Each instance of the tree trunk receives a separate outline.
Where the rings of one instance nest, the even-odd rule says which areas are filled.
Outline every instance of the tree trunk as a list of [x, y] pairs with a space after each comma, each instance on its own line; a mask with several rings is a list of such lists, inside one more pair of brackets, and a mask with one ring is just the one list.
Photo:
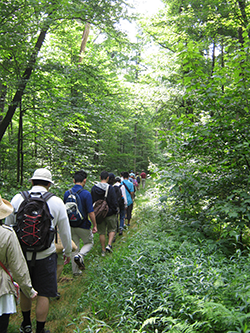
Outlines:
[[84, 54], [88, 38], [89, 34], [90, 27], [90, 23], [86, 23], [84, 31], [82, 37], [80, 51], [79, 63], [82, 63], [83, 58], [83, 54]]
[[18, 138], [17, 155], [17, 183], [20, 183], [22, 186], [23, 170], [23, 114], [21, 101], [20, 100], [19, 109], [20, 107], [19, 122]]
[[17, 90], [10, 104], [7, 112], [4, 118], [0, 124], [0, 143], [1, 141], [7, 128], [11, 121], [20, 102], [29, 79], [33, 70], [39, 52], [45, 39], [46, 35], [47, 32], [51, 23], [51, 16], [53, 12], [51, 12], [48, 16], [44, 25], [39, 35], [33, 51], [30, 57], [30, 59], [26, 69], [19, 82], [17, 86]]

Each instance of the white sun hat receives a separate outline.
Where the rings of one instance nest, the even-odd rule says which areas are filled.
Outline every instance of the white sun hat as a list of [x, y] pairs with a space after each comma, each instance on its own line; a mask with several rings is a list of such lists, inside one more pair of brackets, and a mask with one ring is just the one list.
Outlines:
[[0, 219], [3, 219], [12, 213], [14, 208], [13, 207], [7, 200], [3, 199], [2, 198], [0, 194]]
[[34, 180], [42, 180], [50, 182], [52, 184], [54, 184], [52, 180], [52, 176], [50, 171], [48, 169], [44, 168], [42, 168], [35, 170], [35, 171], [33, 175], [29, 180], [29, 181]]

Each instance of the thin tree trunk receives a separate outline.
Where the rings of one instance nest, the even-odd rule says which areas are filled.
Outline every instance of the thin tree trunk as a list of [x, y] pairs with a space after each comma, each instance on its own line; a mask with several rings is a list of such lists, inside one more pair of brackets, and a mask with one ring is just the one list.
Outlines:
[[23, 153], [23, 117], [22, 104], [20, 100], [19, 109], [20, 107], [19, 122], [18, 138], [17, 155], [17, 183], [20, 183], [22, 186], [23, 168], [23, 157], [22, 159]]
[[82, 63], [83, 59], [83, 57], [85, 50], [89, 34], [90, 27], [90, 23], [86, 23], [85, 28], [83, 32], [81, 43], [80, 52], [79, 63]]
[[134, 145], [134, 172], [136, 172], [136, 166], [137, 158], [136, 160], [137, 152], [137, 124], [138, 124], [136, 121], [135, 126], [135, 130]]
[[47, 31], [48, 31], [51, 21], [51, 16], [53, 12], [51, 12], [48, 16], [43, 28], [40, 33], [36, 42], [33, 53], [31, 55], [28, 65], [17, 86], [17, 90], [10, 104], [7, 112], [3, 120], [0, 124], [0, 143], [1, 141], [7, 128], [11, 121], [24, 93], [27, 84], [33, 70], [39, 52], [45, 39]]

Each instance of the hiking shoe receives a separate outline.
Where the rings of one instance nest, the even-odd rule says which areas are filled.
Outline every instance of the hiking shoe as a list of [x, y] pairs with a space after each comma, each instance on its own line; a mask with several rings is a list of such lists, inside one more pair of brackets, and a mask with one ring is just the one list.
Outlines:
[[112, 250], [112, 246], [108, 244], [106, 247], [106, 252], [112, 253], [113, 251]]
[[102, 250], [101, 255], [101, 256], [105, 257], [105, 251]]
[[79, 254], [74, 257], [74, 262], [76, 263], [80, 270], [84, 270], [85, 268], [85, 266], [81, 255]]
[[23, 327], [22, 324], [19, 330], [21, 333], [32, 333], [32, 326], [31, 325], [27, 325]]

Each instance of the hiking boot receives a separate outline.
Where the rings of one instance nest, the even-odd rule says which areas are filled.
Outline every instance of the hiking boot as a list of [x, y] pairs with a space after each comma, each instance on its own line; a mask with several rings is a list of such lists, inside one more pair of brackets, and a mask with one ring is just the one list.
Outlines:
[[30, 325], [26, 325], [24, 328], [21, 324], [20, 330], [19, 328], [20, 333], [32, 333], [32, 326]]
[[81, 255], [79, 254], [74, 257], [74, 262], [76, 263], [80, 270], [84, 270], [85, 268], [85, 266]]
[[112, 250], [112, 246], [108, 244], [106, 247], [106, 252], [112, 253], [113, 251]]
[[105, 251], [102, 250], [101, 255], [103, 257], [105, 257]]

